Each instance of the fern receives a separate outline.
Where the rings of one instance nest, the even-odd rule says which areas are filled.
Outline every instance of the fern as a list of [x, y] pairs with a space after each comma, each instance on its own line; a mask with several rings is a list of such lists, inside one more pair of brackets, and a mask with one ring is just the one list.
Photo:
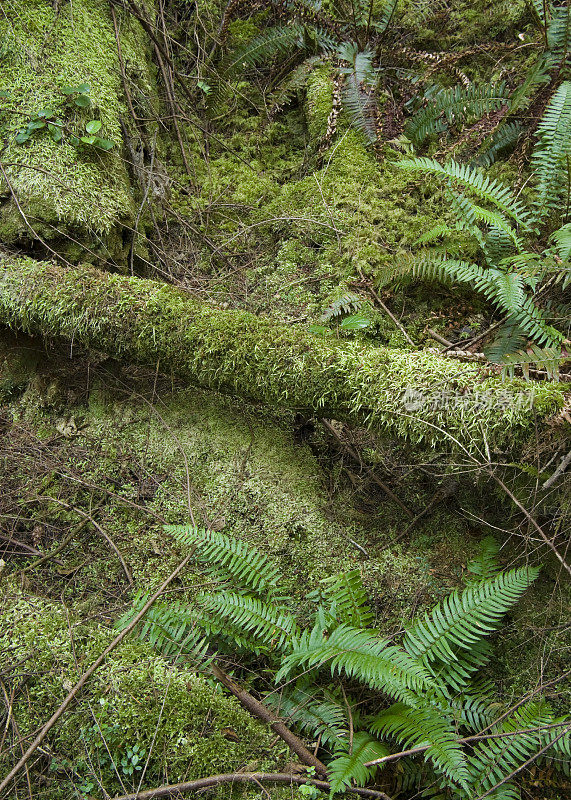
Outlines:
[[409, 274], [416, 278], [439, 281], [445, 283], [466, 283], [482, 293], [505, 313], [509, 314], [521, 329], [540, 344], [545, 343], [553, 346], [562, 341], [563, 336], [546, 322], [540, 309], [535, 306], [533, 300], [525, 295], [525, 280], [515, 272], [505, 272], [499, 269], [487, 268], [457, 259], [447, 258], [445, 254], [427, 251], [415, 257], [411, 255], [401, 255], [394, 266], [393, 277]]
[[510, 189], [496, 180], [484, 175], [478, 170], [468, 165], [452, 161], [443, 165], [434, 159], [423, 157], [417, 157], [396, 162], [396, 166], [406, 171], [419, 171], [443, 176], [468, 187], [477, 195], [511, 217], [524, 228], [528, 227], [531, 221], [531, 215], [522, 202], [515, 198]]
[[378, 20], [374, 22], [373, 27], [378, 34], [383, 34], [386, 32], [392, 21], [396, 12], [398, 4], [398, 0], [385, 0], [382, 7], [379, 12], [375, 12], [378, 14]]
[[[139, 627], [139, 637], [146, 640], [166, 657], [190, 657], [198, 662], [202, 661], [206, 654], [208, 643], [203, 631], [198, 622], [199, 618], [196, 613], [187, 606], [178, 602], [155, 602], [146, 615], [144, 620]], [[148, 593], [138, 592], [134, 597], [132, 607], [117, 623], [117, 628], [122, 630], [129, 625], [132, 620], [148, 600]]]
[[507, 775], [522, 764], [539, 749], [543, 747], [558, 736], [562, 729], [553, 728], [548, 730], [542, 727], [553, 722], [553, 716], [544, 703], [528, 703], [504, 721], [493, 733], [508, 733], [514, 735], [488, 739], [476, 746], [472, 755], [468, 757], [468, 768], [471, 775], [472, 791], [471, 798], [489, 791]]
[[364, 767], [365, 763], [389, 755], [387, 747], [369, 734], [361, 731], [354, 734], [351, 751], [338, 755], [328, 764], [328, 776], [331, 788], [330, 797], [339, 792], [343, 792], [352, 782], [362, 787], [375, 773], [378, 767]]
[[488, 536], [483, 539], [480, 543], [480, 551], [477, 557], [468, 563], [467, 570], [479, 579], [489, 579], [495, 577], [498, 573], [500, 568], [498, 562], [499, 547], [494, 537]]
[[562, 209], [564, 178], [567, 174], [568, 166], [568, 158], [571, 154], [571, 81], [565, 81], [555, 92], [537, 129], [539, 137], [538, 143], [533, 152], [531, 162], [537, 185], [537, 198], [536, 203], [537, 217], [542, 220], [552, 209]]
[[375, 717], [369, 725], [370, 730], [379, 735], [387, 735], [396, 739], [400, 746], [405, 749], [429, 744], [425, 757], [431, 761], [437, 771], [442, 773], [456, 783], [467, 789], [470, 776], [468, 770], [465, 757], [462, 751], [454, 724], [439, 710], [425, 703], [418, 708], [412, 708], [398, 702]]
[[487, 167], [491, 166], [496, 160], [498, 156], [516, 144], [523, 130], [521, 123], [516, 121], [505, 123], [486, 140], [482, 145], [480, 153], [474, 160], [474, 165], [478, 166]]
[[220, 71], [223, 76], [230, 79], [241, 73], [246, 69], [254, 68], [263, 63], [279, 57], [289, 57], [292, 50], [304, 49], [306, 40], [304, 36], [304, 27], [298, 23], [285, 26], [278, 26], [270, 28], [250, 41], [231, 52], [221, 64]]
[[213, 565], [212, 569], [216, 571], [222, 570], [240, 586], [258, 591], [270, 592], [275, 588], [278, 571], [276, 567], [271, 564], [266, 556], [245, 543], [219, 532], [201, 529], [191, 526], [170, 526], [165, 526], [165, 530], [170, 533], [182, 544], [189, 547], [195, 544], [198, 548], [198, 556], [203, 563]]
[[337, 750], [346, 748], [349, 738], [346, 706], [342, 703], [337, 701], [330, 692], [322, 691], [316, 697], [316, 687], [311, 685], [305, 690], [299, 687], [284, 690], [279, 696], [274, 693], [265, 698], [265, 703], [283, 718], [294, 724], [302, 731], [311, 733], [312, 736], [319, 737], [323, 745], [328, 745]]
[[531, 343], [526, 351], [521, 350], [517, 352], [504, 355], [500, 363], [503, 368], [503, 374], [512, 378], [516, 367], [520, 369], [523, 373], [524, 377], [529, 378], [529, 372], [530, 368], [546, 372], [548, 378], [552, 380], [559, 380], [560, 376], [560, 369], [564, 364], [569, 363], [570, 359], [559, 347], [551, 347], [541, 348]]
[[366, 591], [362, 583], [361, 574], [357, 568], [322, 580], [321, 584], [323, 588], [319, 594], [330, 607], [330, 612], [337, 621], [354, 627], [367, 627], [373, 619], [373, 614], [370, 608]]
[[[508, 92], [505, 82], [497, 85], [481, 86], [474, 85], [467, 88], [461, 85], [456, 86], [450, 89], [443, 89], [429, 99], [427, 106], [413, 116], [407, 123], [405, 127], [406, 136], [419, 146], [431, 135], [445, 131], [451, 125], [462, 125], [471, 118], [481, 117], [486, 113], [497, 110], [508, 101]], [[443, 118], [447, 119], [445, 124]]]
[[199, 597], [199, 602], [210, 617], [216, 621], [216, 632], [225, 633], [228, 623], [241, 633], [246, 631], [257, 646], [281, 650], [288, 649], [291, 638], [298, 636], [299, 632], [296, 620], [288, 611], [274, 604], [270, 605], [255, 597], [225, 591], [213, 594], [204, 594]]
[[400, 699], [410, 699], [413, 691], [418, 691], [431, 684], [431, 679], [425, 667], [406, 652], [382, 639], [370, 631], [357, 629], [347, 625], [339, 625], [328, 635], [319, 624], [310, 631], [304, 631], [299, 639], [295, 642], [291, 653], [285, 657], [276, 678], [277, 682], [288, 676], [295, 667], [302, 667], [307, 669], [328, 667], [332, 675], [343, 674]]
[[538, 575], [538, 569], [529, 567], [521, 567], [466, 588], [462, 593], [454, 592], [436, 606], [432, 612], [426, 614], [423, 620], [414, 624], [406, 631], [403, 644], [407, 652], [428, 667], [435, 660], [454, 663], [459, 660], [458, 653], [465, 650], [469, 651], [475, 644], [495, 630], [500, 619], [517, 601]]

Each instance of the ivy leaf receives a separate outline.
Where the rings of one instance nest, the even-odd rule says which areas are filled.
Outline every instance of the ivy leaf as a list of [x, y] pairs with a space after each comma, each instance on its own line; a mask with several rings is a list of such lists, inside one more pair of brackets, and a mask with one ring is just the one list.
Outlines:
[[84, 94], [79, 94], [74, 100], [75, 105], [81, 108], [85, 108], [91, 106], [91, 99]]
[[366, 317], [362, 315], [357, 314], [347, 317], [341, 322], [340, 327], [343, 330], [357, 330], [366, 328], [371, 325], [371, 321]]
[[114, 142], [110, 140], [102, 138], [97, 137], [96, 146], [100, 148], [107, 151], [114, 147]]
[[86, 124], [85, 128], [88, 134], [95, 134], [99, 131], [102, 126], [101, 120], [91, 120]]
[[50, 136], [54, 142], [60, 142], [62, 139], [62, 131], [60, 126], [55, 124], [49, 123], [48, 126], [48, 131]]
[[90, 136], [84, 136], [80, 137], [80, 141], [86, 144], [92, 145], [95, 144], [98, 139], [98, 137], [94, 135]]
[[27, 141], [29, 140], [30, 136], [26, 131], [19, 131], [16, 136], [15, 140], [17, 144], [23, 144]]

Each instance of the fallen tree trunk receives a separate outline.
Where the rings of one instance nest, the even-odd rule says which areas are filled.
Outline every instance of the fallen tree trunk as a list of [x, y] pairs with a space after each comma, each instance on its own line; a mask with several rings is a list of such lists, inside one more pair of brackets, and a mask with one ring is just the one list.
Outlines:
[[206, 304], [173, 287], [147, 280], [106, 273], [86, 266], [67, 268], [23, 257], [4, 257], [0, 262], [0, 322], [16, 330], [69, 340], [76, 344], [99, 350], [115, 357], [154, 366], [197, 385], [277, 407], [293, 408], [373, 427], [417, 442], [469, 448], [511, 449], [537, 419], [557, 411], [564, 403], [563, 387], [555, 384], [526, 384], [518, 380], [503, 383], [480, 365], [454, 362], [429, 352], [409, 352], [320, 336], [241, 311], [228, 311]]

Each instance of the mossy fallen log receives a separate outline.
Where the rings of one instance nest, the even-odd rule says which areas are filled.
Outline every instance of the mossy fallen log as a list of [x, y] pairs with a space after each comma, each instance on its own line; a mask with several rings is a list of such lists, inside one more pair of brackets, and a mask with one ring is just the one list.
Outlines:
[[479, 365], [462, 363], [427, 352], [409, 352], [320, 336], [241, 311], [224, 310], [202, 302], [173, 287], [147, 280], [106, 273], [86, 266], [66, 268], [24, 257], [0, 259], [0, 322], [18, 330], [50, 337], [64, 338], [115, 357], [161, 368], [201, 387], [284, 408], [293, 408], [372, 427], [417, 442], [449, 446], [512, 451], [537, 421], [557, 411], [564, 403], [564, 387], [556, 384], [527, 384], [517, 379], [504, 383]]

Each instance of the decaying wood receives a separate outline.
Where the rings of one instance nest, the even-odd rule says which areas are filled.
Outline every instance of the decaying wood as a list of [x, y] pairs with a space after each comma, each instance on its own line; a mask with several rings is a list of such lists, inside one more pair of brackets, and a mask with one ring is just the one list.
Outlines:
[[319, 775], [327, 777], [327, 768], [303, 743], [276, 715], [239, 685], [217, 665], [213, 663], [212, 668], [213, 674], [239, 701], [252, 715], [269, 724], [276, 734], [286, 742], [290, 748], [304, 764], [314, 768]]

